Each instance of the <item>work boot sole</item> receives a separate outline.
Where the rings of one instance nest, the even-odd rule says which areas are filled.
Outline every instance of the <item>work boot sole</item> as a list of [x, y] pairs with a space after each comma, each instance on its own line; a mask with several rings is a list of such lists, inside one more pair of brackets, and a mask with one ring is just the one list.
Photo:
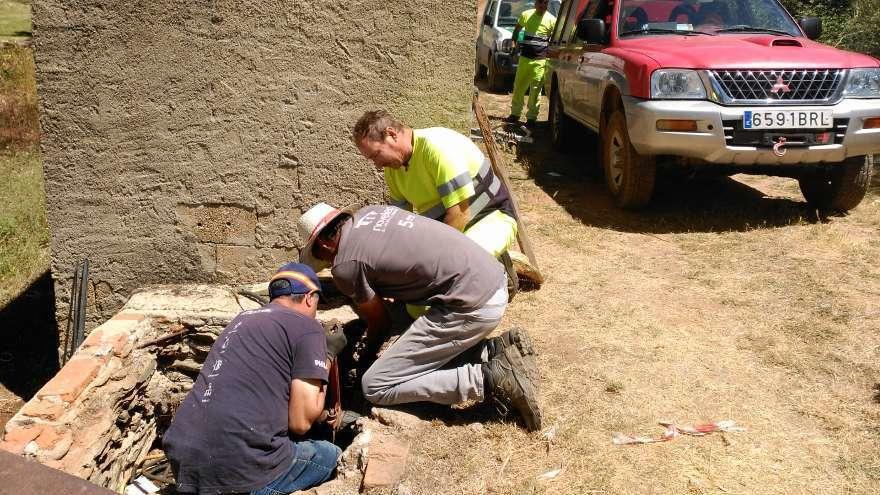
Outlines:
[[526, 373], [536, 389], [539, 389], [540, 377], [540, 373], [536, 361], [537, 353], [533, 345], [531, 338], [525, 330], [519, 327], [513, 327], [499, 336], [491, 338], [488, 344], [489, 354], [489, 359], [502, 352], [504, 348], [514, 346], [518, 351], [522, 358]]
[[492, 378], [492, 398], [500, 405], [499, 410], [503, 413], [511, 407], [519, 413], [529, 431], [535, 431], [540, 429], [542, 420], [537, 400], [537, 389], [528, 375], [523, 357], [515, 346], [505, 347], [502, 355], [496, 357], [484, 366], [489, 367]]
[[[537, 401], [537, 383], [532, 381], [526, 361], [528, 356], [522, 356], [516, 347], [511, 346], [506, 349], [506, 353], [513, 367], [512, 371], [523, 396], [524, 403], [520, 404], [512, 404], [517, 410], [524, 421], [528, 431], [535, 431], [540, 430], [542, 421], [540, 410]], [[510, 355], [518, 354], [521, 360], [519, 363]]]

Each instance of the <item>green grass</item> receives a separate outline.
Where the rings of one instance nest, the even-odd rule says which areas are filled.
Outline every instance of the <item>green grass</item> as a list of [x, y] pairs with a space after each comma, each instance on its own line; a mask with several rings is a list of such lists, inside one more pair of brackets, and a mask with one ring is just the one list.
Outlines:
[[[45, 271], [49, 264], [48, 233], [45, 211], [45, 196], [41, 161], [38, 151], [39, 134], [38, 113], [33, 55], [30, 48], [9, 47], [0, 50], [0, 307], [4, 306], [35, 278]], [[0, 21], [4, 10], [9, 3], [0, 3]]]
[[8, 40], [13, 41], [27, 39], [31, 37], [32, 26], [31, 21], [31, 7], [30, 2], [24, 2], [4, 0], [0, 0], [0, 40]]
[[35, 278], [45, 271], [49, 263], [49, 234], [45, 212], [45, 197], [41, 162], [39, 154], [35, 150], [0, 153], [0, 175], [3, 179], [0, 183], [0, 307], [4, 306]]

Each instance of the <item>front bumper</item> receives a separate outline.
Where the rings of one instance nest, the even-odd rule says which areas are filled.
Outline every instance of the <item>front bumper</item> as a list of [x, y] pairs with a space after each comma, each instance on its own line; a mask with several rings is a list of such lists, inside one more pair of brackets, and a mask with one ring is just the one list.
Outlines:
[[518, 55], [499, 52], [494, 53], [496, 68], [499, 74], [505, 76], [511, 76], [515, 75], [518, 64]]
[[[783, 109], [832, 110], [835, 126], [826, 130], [834, 135], [829, 144], [787, 146], [784, 156], [777, 156], [769, 144], [745, 145], [736, 143], [742, 135], [741, 125], [744, 111], [762, 107], [723, 106], [708, 101], [648, 100], [626, 97], [624, 101], [630, 140], [639, 153], [649, 155], [672, 155], [698, 159], [711, 163], [745, 165], [780, 165], [806, 163], [839, 162], [848, 157], [880, 153], [880, 129], [862, 129], [864, 119], [872, 117], [880, 117], [880, 99], [845, 99], [834, 105], [785, 107], [766, 107]], [[658, 119], [697, 120], [697, 132], [666, 132], [655, 129]], [[804, 132], [795, 130], [773, 130], [774, 134]]]

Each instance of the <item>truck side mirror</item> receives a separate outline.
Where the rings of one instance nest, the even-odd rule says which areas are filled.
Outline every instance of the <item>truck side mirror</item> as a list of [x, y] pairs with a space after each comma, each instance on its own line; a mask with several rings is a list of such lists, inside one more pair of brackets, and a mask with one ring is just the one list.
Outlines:
[[488, 14], [486, 14], [483, 19], [483, 24], [487, 26], [492, 26], [492, 16]]
[[820, 37], [822, 30], [821, 19], [817, 17], [805, 17], [800, 20], [799, 24], [808, 39], [814, 40]]
[[592, 44], [606, 44], [606, 27], [603, 19], [586, 18], [580, 20], [576, 27], [576, 34], [579, 39]]

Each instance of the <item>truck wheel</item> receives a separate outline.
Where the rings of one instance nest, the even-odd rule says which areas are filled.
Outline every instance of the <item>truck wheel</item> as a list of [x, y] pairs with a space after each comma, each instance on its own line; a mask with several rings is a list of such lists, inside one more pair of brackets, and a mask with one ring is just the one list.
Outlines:
[[558, 86], [554, 85], [551, 95], [549, 110], [549, 118], [551, 130], [551, 138], [553, 146], [559, 150], [565, 150], [570, 148], [573, 141], [572, 137], [575, 130], [576, 123], [564, 113], [563, 104], [559, 93]]
[[487, 82], [489, 90], [493, 92], [502, 92], [504, 79], [498, 72], [494, 59], [494, 55], [490, 53], [488, 62], [487, 63]]
[[856, 207], [864, 197], [870, 184], [874, 166], [873, 155], [851, 157], [836, 165], [832, 165], [831, 172], [806, 172], [798, 178], [799, 186], [804, 197], [809, 204], [818, 209], [829, 211], [847, 211]]
[[640, 155], [633, 147], [629, 139], [625, 116], [623, 109], [615, 109], [601, 133], [602, 157], [607, 185], [618, 206], [624, 208], [634, 208], [645, 205], [650, 199], [653, 192], [656, 172], [656, 162], [653, 156]]
[[485, 77], [485, 73], [484, 66], [480, 63], [479, 58], [479, 54], [475, 58], [474, 81], [477, 82], [481, 80]]

